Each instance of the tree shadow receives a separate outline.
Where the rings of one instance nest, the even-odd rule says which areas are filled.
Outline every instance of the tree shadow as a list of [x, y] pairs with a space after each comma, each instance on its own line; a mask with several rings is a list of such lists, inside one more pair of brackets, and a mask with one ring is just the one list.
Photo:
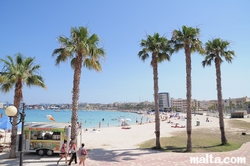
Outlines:
[[164, 151], [171, 152], [183, 153], [186, 152], [186, 147], [182, 147], [172, 146], [166, 146], [164, 150]]
[[[179, 146], [165, 146], [167, 147], [163, 148], [163, 151], [168, 152], [184, 153], [186, 153], [186, 147], [182, 146], [178, 147]], [[193, 146], [192, 149], [193, 147], [193, 151], [194, 153], [195, 149], [207, 149], [219, 147], [224, 146], [230, 146], [230, 144], [225, 145], [219, 144], [215, 145], [211, 145], [203, 146]]]
[[[89, 159], [95, 162], [105, 163], [106, 162], [115, 164], [116, 163], [123, 161], [131, 161], [136, 160], [139, 156], [144, 155], [155, 153], [160, 153], [160, 151], [158, 151], [150, 149], [136, 149], [109, 149], [95, 148], [97, 149], [92, 149], [88, 150], [88, 155]], [[36, 165], [36, 163], [42, 164], [48, 166], [56, 166], [57, 162], [60, 157], [57, 153], [52, 156], [48, 156], [44, 155], [45, 156], [40, 156], [35, 153], [25, 153], [23, 160], [23, 164], [32, 164]], [[0, 156], [0, 165], [11, 166], [15, 165], [19, 165], [19, 155], [17, 155], [17, 158], [13, 159], [8, 159], [8, 155], [4, 156], [6, 157]], [[64, 164], [66, 160], [62, 159], [60, 163], [60, 164]], [[69, 161], [69, 156], [68, 159]]]
[[[30, 153], [24, 153], [23, 160], [23, 164], [32, 163], [36, 164], [34, 163], [44, 163], [44, 165], [49, 166], [55, 166], [57, 165], [56, 161], [59, 159], [59, 155], [57, 154], [55, 154], [51, 156], [43, 155], [45, 156], [40, 156], [36, 153], [32, 153], [32, 152]], [[9, 158], [9, 152], [0, 155], [0, 165], [11, 166], [15, 166], [19, 165], [20, 161], [20, 154], [18, 153], [16, 154], [16, 158]], [[51, 164], [52, 161], [55, 164]]]
[[[141, 149], [137, 148], [133, 149], [104, 149], [100, 148], [90, 149], [88, 151], [90, 161], [91, 160], [95, 162], [99, 162], [104, 164], [105, 166], [105, 162], [115, 164], [122, 161], [131, 161], [135, 160], [141, 156], [141, 155], [145, 155], [155, 153], [169, 152], [182, 153], [186, 153], [186, 147], [184, 146], [167, 146], [160, 149], [157, 149], [154, 147], [146, 149]], [[57, 153], [52, 156], [40, 156], [35, 153], [25, 153], [23, 162], [24, 164], [31, 163], [35, 165], [37, 163], [43, 163], [43, 165], [50, 166], [54, 166], [58, 165], [56, 163], [60, 157]], [[8, 158], [7, 154], [6, 156], [0, 155], [0, 165], [11, 166], [15, 165], [19, 165], [19, 155], [18, 153], [17, 158], [13, 159], [8, 159]], [[204, 149], [217, 147], [222, 146], [224, 146], [220, 144], [216, 144], [218, 145], [204, 146], [197, 146], [193, 147], [194, 150], [203, 148]], [[60, 162], [63, 163], [65, 162], [64, 159]]]
[[111, 150], [103, 149], [99, 148], [101, 149], [92, 149], [88, 151], [89, 157], [92, 161], [93, 160], [101, 162], [103, 161], [114, 162], [118, 162], [124, 160], [128, 161], [131, 160], [136, 160], [137, 157], [138, 159], [138, 156], [142, 155], [155, 153], [159, 153], [159, 151], [158, 151], [147, 149], [141, 150], [143, 149], [117, 149]]

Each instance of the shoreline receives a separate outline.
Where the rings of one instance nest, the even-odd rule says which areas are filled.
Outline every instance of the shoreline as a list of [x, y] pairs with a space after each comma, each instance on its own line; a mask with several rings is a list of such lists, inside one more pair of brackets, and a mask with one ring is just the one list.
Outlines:
[[[144, 116], [143, 121], [145, 121], [147, 115], [145, 114], [139, 114], [130, 112], [110, 111], [94, 110], [96, 111], [78, 111], [78, 122], [81, 123], [82, 121], [82, 127], [85, 128], [94, 128], [92, 127], [98, 128], [100, 122], [102, 127], [111, 126], [118, 126], [122, 124], [118, 121], [120, 118], [127, 119], [125, 118], [129, 118], [131, 119], [130, 124], [136, 123], [136, 117], [139, 121], [143, 115]], [[56, 121], [57, 122], [63, 122], [70, 123], [72, 114], [71, 111], [59, 111], [47, 110], [43, 111], [37, 110], [27, 110], [26, 113], [25, 122], [50, 122], [50, 120], [48, 120], [47, 115], [51, 115]], [[3, 113], [5, 117], [5, 113], [0, 111], [0, 113]], [[104, 119], [106, 120], [101, 120]]]

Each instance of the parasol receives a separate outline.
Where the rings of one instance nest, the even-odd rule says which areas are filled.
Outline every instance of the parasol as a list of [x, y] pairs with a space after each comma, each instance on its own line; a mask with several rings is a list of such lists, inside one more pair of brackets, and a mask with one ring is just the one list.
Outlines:
[[122, 118], [121, 119], [120, 117], [119, 122], [124, 122], [126, 120]]
[[131, 121], [131, 119], [129, 118], [124, 119], [127, 121]]
[[46, 115], [47, 119], [53, 121], [57, 121], [51, 116], [53, 115]]

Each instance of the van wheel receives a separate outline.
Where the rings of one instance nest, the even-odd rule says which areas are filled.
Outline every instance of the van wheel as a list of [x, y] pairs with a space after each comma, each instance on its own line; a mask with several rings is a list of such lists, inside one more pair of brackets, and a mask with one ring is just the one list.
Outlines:
[[48, 156], [52, 156], [53, 155], [53, 151], [52, 150], [48, 150], [47, 153]]
[[37, 151], [37, 152], [39, 156], [43, 156], [44, 154], [44, 150], [41, 149]]

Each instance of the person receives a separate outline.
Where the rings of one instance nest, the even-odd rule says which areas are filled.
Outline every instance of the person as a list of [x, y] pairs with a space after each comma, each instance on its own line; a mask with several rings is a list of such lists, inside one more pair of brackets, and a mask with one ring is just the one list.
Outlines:
[[64, 144], [63, 142], [61, 149], [60, 150], [60, 156], [61, 156], [59, 160], [57, 161], [57, 165], [59, 165], [60, 160], [65, 157], [65, 162], [67, 165], [67, 151], [66, 153], [67, 145], [67, 140], [64, 140]]
[[76, 165], [77, 163], [77, 156], [76, 155], [77, 149], [75, 141], [71, 141], [70, 147], [68, 152], [68, 154], [70, 150], [71, 152], [71, 157], [68, 165], [71, 165], [71, 163], [74, 159]]
[[88, 156], [88, 153], [86, 148], [84, 147], [85, 145], [83, 142], [82, 145], [79, 149], [78, 154], [80, 162], [79, 163], [80, 166], [85, 166], [85, 161]]

